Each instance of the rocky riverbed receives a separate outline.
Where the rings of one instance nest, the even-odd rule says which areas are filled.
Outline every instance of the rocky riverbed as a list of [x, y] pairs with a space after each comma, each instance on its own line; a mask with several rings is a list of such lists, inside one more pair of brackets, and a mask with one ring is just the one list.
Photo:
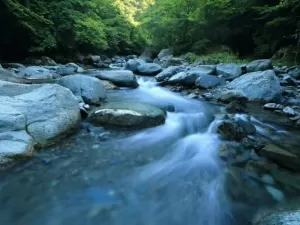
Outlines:
[[117, 57], [101, 60], [100, 56], [89, 56], [88, 62], [97, 69], [74, 63], [61, 65], [46, 57], [28, 64], [6, 63], [0, 69], [0, 97], [3, 107], [0, 113], [0, 164], [1, 168], [0, 201], [0, 212], [3, 224], [98, 224], [127, 224], [209, 224], [213, 225], [250, 224], [261, 225], [298, 224], [300, 204], [296, 197], [300, 187], [300, 130], [300, 98], [299, 91], [300, 67], [274, 67], [268, 59], [257, 60], [245, 65], [229, 64], [205, 65], [198, 63], [188, 64], [184, 59], [172, 56], [167, 50], [163, 50], [154, 61], [144, 56]]

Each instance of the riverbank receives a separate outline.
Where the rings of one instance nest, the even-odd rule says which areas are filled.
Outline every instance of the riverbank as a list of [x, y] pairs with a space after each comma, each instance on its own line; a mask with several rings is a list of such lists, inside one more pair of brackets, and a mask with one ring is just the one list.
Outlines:
[[[34, 147], [43, 147], [42, 151], [30, 151], [31, 159], [25, 159], [15, 164], [11, 157], [3, 157], [16, 165], [1, 172], [1, 198], [6, 206], [0, 209], [7, 224], [24, 223], [34, 224], [50, 223], [96, 224], [99, 220], [106, 224], [121, 224], [125, 220], [134, 223], [143, 223], [150, 220], [154, 224], [166, 223], [183, 224], [197, 222], [218, 225], [250, 222], [259, 209], [294, 199], [299, 190], [298, 171], [299, 139], [298, 124], [298, 82], [294, 73], [296, 68], [274, 68], [269, 60], [259, 60], [243, 66], [232, 64], [208, 65], [188, 64], [184, 59], [162, 54], [152, 63], [144, 56], [139, 59], [133, 56], [126, 58], [119, 57], [120, 61], [110, 65], [110, 70], [89, 69], [73, 64], [31, 67], [14, 64], [0, 71], [1, 79], [11, 79], [2, 82], [1, 100], [6, 99], [16, 111], [7, 110], [5, 116], [9, 115], [12, 122], [23, 115], [30, 120], [13, 124], [25, 124], [26, 129], [7, 125], [1, 129], [3, 139], [12, 143], [30, 143], [14, 135], [21, 130], [35, 141]], [[86, 122], [77, 123], [63, 116], [67, 109]], [[28, 129], [33, 123], [43, 130], [43, 140], [38, 136], [42, 133]], [[79, 131], [62, 141], [62, 135], [72, 133], [74, 126]], [[13, 194], [21, 184], [24, 193]], [[14, 148], [19, 145], [14, 144], [9, 147], [11, 153]], [[69, 127], [60, 127], [70, 120]]]

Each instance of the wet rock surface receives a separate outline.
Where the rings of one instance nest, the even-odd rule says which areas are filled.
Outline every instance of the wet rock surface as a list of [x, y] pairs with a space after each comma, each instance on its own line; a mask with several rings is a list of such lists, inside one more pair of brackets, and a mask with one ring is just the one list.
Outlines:
[[[18, 76], [22, 70], [30, 68], [15, 64], [4, 65], [5, 69], [0, 69], [0, 78], [15, 83], [2, 83], [0, 92], [3, 108], [0, 118], [0, 165], [16, 162], [11, 156], [28, 156], [32, 158], [17, 162], [15, 166], [0, 172], [0, 199], [6, 207], [0, 207], [0, 213], [5, 224], [12, 225], [17, 223], [38, 225], [43, 224], [99, 224], [122, 224], [126, 221], [133, 224], [186, 224], [186, 217], [200, 224], [224, 225], [224, 221], [231, 225], [271, 225], [283, 222], [289, 224], [298, 223], [298, 204], [293, 208], [285, 207], [285, 203], [299, 194], [300, 186], [299, 171], [300, 115], [297, 67], [285, 68], [273, 67], [269, 60], [260, 60], [249, 63], [244, 67], [234, 64], [202, 65], [182, 65], [160, 69], [175, 57], [166, 49], [154, 60], [160, 68], [155, 65], [157, 70], [148, 67], [147, 77], [135, 76], [132, 72], [138, 72], [139, 68], [151, 65], [154, 57], [146, 52], [138, 60], [136, 56], [106, 58], [95, 55], [82, 58], [82, 62], [88, 60], [89, 64], [106, 70], [91, 70], [73, 63], [64, 65], [45, 65], [41, 60], [32, 65], [43, 68], [31, 78], [42, 77], [55, 81], [57, 74], [64, 76], [60, 81], [71, 79], [71, 84], [60, 86], [52, 84], [18, 86], [18, 94], [12, 87], [30, 79]], [[81, 119], [88, 117], [78, 133], [54, 146], [35, 153], [36, 146], [47, 146], [63, 139], [65, 134], [78, 127]], [[78, 101], [80, 97], [88, 104], [102, 104], [97, 108]], [[279, 209], [273, 206], [278, 203], [284, 205]], [[228, 80], [226, 86], [219, 80]], [[107, 95], [104, 104], [104, 91]], [[23, 192], [18, 191], [21, 184]], [[261, 212], [267, 208], [269, 213]], [[116, 86], [122, 87], [116, 91]], [[155, 83], [154, 78], [161, 84]]]
[[43, 146], [51, 145], [62, 138], [62, 137], [78, 127], [81, 120], [78, 106], [78, 102], [74, 95], [67, 89], [55, 84], [39, 85], [30, 85], [16, 84], [8, 82], [1, 82], [0, 100], [4, 107], [1, 113], [1, 143], [0, 158], [3, 163], [12, 156], [27, 156], [33, 154], [36, 145]]
[[159, 125], [164, 123], [165, 119], [165, 112], [160, 109], [148, 104], [136, 102], [115, 102], [113, 103], [108, 103], [99, 108], [95, 109], [91, 116], [90, 120], [92, 123], [106, 126], [128, 128], [145, 128]]

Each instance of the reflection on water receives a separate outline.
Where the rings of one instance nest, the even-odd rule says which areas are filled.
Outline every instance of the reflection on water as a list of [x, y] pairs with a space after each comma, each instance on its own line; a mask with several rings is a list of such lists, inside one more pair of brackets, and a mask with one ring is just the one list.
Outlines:
[[[89, 132], [84, 127], [79, 133], [59, 145], [40, 152], [32, 159], [0, 173], [0, 208], [1, 222], [6, 225], [26, 224], [35, 225], [58, 225], [67, 224], [80, 225], [84, 224], [119, 225], [127, 224], [136, 225], [235, 225], [244, 225], [251, 217], [257, 206], [265, 203], [264, 196], [269, 194], [255, 182], [247, 179], [241, 175], [242, 181], [237, 178], [237, 172], [230, 171], [230, 183], [228, 179], [228, 169], [219, 161], [218, 150], [222, 142], [216, 133], [216, 126], [218, 122], [213, 116], [220, 112], [220, 108], [201, 102], [184, 98], [156, 85], [150, 77], [146, 80], [139, 78], [140, 85], [139, 89], [115, 91], [109, 93], [108, 101], [143, 101], [163, 107], [171, 105], [175, 108], [175, 112], [168, 112], [165, 124], [157, 127], [139, 131], [114, 131], [90, 127]], [[268, 128], [273, 128], [253, 118], [258, 131], [264, 134]], [[247, 187], [254, 187], [256, 191], [254, 196], [247, 192]], [[252, 200], [250, 207], [249, 198], [249, 194]], [[238, 196], [235, 200], [233, 196]]]

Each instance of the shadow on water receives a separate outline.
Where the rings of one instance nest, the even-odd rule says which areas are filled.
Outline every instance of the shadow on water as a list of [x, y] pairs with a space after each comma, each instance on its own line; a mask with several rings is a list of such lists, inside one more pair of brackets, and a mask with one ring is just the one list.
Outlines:
[[[76, 135], [58, 145], [39, 152], [36, 157], [0, 173], [0, 212], [2, 224], [9, 225], [27, 224], [34, 225], [60, 225], [65, 224], [84, 225], [121, 225], [125, 224], [138, 225], [245, 225], [252, 215], [256, 206], [248, 206], [246, 202], [234, 203], [227, 193], [225, 167], [219, 160], [218, 151], [221, 141], [216, 133], [216, 128], [218, 121], [214, 119], [214, 115], [220, 112], [220, 108], [198, 101], [187, 99], [156, 86], [153, 81], [140, 78], [140, 88], [133, 90], [123, 90], [109, 93], [108, 101], [143, 101], [163, 107], [167, 105], [172, 105], [176, 111], [167, 113], [167, 119], [164, 125], [140, 131], [122, 131], [118, 132], [101, 128], [90, 127], [91, 133], [83, 129]], [[257, 205], [265, 204], [258, 201]], [[236, 186], [229, 188], [240, 189]]]

